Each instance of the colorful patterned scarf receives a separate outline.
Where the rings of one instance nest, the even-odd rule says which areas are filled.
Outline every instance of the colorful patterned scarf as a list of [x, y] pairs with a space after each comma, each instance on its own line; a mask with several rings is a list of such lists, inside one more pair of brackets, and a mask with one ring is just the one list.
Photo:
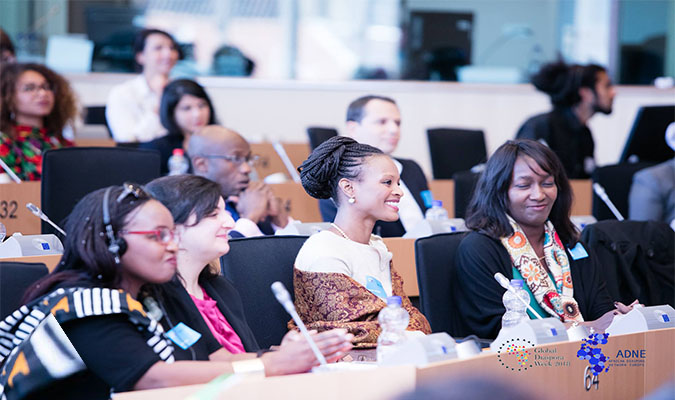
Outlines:
[[[295, 303], [298, 314], [309, 330], [315, 329], [320, 332], [337, 328], [345, 329], [356, 336], [353, 341], [355, 348], [369, 348], [376, 347], [378, 337], [381, 331], [378, 321], [378, 314], [386, 305], [385, 301], [347, 275], [339, 273], [309, 272], [294, 268], [294, 281]], [[402, 307], [408, 311], [410, 318], [407, 330], [414, 331], [421, 331], [426, 334], [431, 334], [430, 325], [423, 314], [413, 306], [403, 291], [403, 280], [390, 263], [393, 295], [402, 297]], [[297, 328], [291, 319], [288, 324], [289, 329]]]
[[543, 247], [546, 263], [556, 282], [553, 282], [535, 252], [521, 228], [512, 217], [507, 215], [514, 232], [511, 236], [501, 238], [501, 242], [507, 250], [516, 269], [521, 273], [527, 286], [540, 306], [551, 315], [559, 318], [563, 321], [584, 321], [577, 303], [573, 296], [573, 285], [571, 277], [569, 260], [561, 241], [551, 222], [547, 221], [545, 225], [544, 243]]
[[59, 324], [76, 319], [92, 316], [118, 314], [127, 316], [130, 323], [138, 327], [139, 332], [161, 360], [170, 363], [174, 361], [172, 344], [164, 335], [162, 326], [153, 319], [148, 317], [141, 304], [124, 291], [105, 288], [69, 288], [57, 290], [18, 309], [0, 322], [0, 400], [8, 400], [24, 398], [37, 391], [41, 391], [58, 381], [84, 370], [86, 366], [70, 342]]

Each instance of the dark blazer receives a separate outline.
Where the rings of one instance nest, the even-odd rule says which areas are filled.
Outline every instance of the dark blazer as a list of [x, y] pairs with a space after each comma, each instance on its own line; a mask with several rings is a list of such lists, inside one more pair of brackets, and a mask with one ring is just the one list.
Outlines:
[[573, 179], [586, 179], [590, 177], [585, 168], [585, 159], [594, 159], [594, 140], [588, 127], [582, 124], [570, 108], [558, 107], [548, 113], [537, 115], [527, 120], [520, 128], [515, 137], [521, 139], [544, 140], [553, 152], [558, 156], [566, 171], [568, 178]]
[[[245, 318], [243, 305], [239, 293], [230, 281], [220, 275], [214, 278], [206, 279], [200, 279], [200, 284], [209, 296], [216, 301], [218, 308], [240, 338], [247, 352], [258, 352], [259, 347], [253, 333], [247, 323]], [[211, 332], [190, 296], [176, 277], [174, 280], [158, 287], [162, 296], [161, 300], [165, 311], [169, 316], [172, 326], [182, 322], [203, 335], [201, 339], [209, 343], [208, 347], [217, 349], [221, 347]], [[166, 331], [171, 329], [165, 317], [161, 322]]]
[[[461, 337], [473, 334], [486, 339], [495, 339], [501, 327], [501, 320], [505, 310], [502, 300], [504, 290], [494, 278], [495, 272], [500, 272], [509, 279], [513, 279], [513, 265], [509, 253], [500, 242], [482, 233], [471, 232], [462, 241], [457, 251], [455, 266], [451, 271], [451, 290], [453, 301], [448, 306], [452, 321], [453, 333]], [[614, 308], [613, 303], [607, 290], [599, 260], [590, 247], [582, 243], [589, 256], [575, 261], [566, 248], [574, 290], [573, 298], [578, 302], [580, 312], [586, 321], [595, 320]]]
[[[420, 166], [414, 160], [396, 158], [402, 165], [401, 179], [409, 189], [423, 213], [427, 210], [421, 195], [421, 192], [428, 190], [428, 186], [426, 178]], [[377, 221], [373, 230], [374, 234], [384, 237], [398, 237], [403, 236], [406, 232], [400, 220], [392, 222]], [[320, 199], [319, 206], [323, 221], [330, 222], [334, 221], [337, 209], [332, 199]]]

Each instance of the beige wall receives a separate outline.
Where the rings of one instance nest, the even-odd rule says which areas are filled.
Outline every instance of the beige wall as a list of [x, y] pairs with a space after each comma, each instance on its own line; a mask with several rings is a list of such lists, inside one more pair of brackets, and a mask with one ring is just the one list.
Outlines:
[[[358, 96], [374, 93], [390, 96], [397, 100], [402, 114], [402, 138], [395, 155], [418, 160], [429, 175], [431, 171], [425, 132], [426, 128], [443, 126], [484, 129], [490, 154], [504, 141], [513, 137], [518, 128], [529, 116], [550, 109], [548, 98], [529, 85], [490, 85], [447, 83], [384, 81], [362, 81], [315, 83], [292, 81], [269, 81], [213, 77], [198, 79], [207, 88], [221, 123], [238, 131], [252, 141], [264, 140], [307, 141], [305, 130], [307, 126], [332, 126], [342, 130], [346, 108], [349, 102]], [[675, 104], [675, 89], [661, 90], [648, 87], [630, 87], [618, 87], [612, 115], [595, 115], [589, 123], [596, 142], [596, 159], [600, 166], [617, 162], [639, 105]], [[132, 77], [132, 75], [106, 74], [68, 75], [84, 106], [105, 104], [110, 87]]]

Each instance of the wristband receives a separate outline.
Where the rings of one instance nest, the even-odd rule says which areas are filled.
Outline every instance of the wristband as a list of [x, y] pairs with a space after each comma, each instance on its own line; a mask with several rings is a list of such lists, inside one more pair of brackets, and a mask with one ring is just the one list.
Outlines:
[[234, 373], [238, 375], [256, 376], [265, 377], [265, 366], [263, 362], [258, 358], [254, 359], [245, 360], [239, 361], [235, 361], [231, 363]]

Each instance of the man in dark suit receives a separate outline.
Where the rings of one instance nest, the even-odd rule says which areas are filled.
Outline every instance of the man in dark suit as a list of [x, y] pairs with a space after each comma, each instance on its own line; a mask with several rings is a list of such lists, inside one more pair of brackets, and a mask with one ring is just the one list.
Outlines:
[[[386, 154], [391, 155], [397, 147], [400, 137], [401, 116], [398, 107], [393, 99], [381, 96], [369, 95], [354, 100], [347, 109], [346, 128], [346, 135], [362, 143], [377, 147]], [[404, 193], [399, 206], [399, 220], [394, 222], [377, 221], [373, 233], [385, 237], [400, 237], [408, 230], [424, 219], [424, 213], [428, 205], [425, 202], [425, 198], [431, 199], [426, 178], [420, 166], [413, 160], [393, 158], [399, 170], [401, 178], [401, 188]], [[336, 207], [332, 199], [320, 200], [320, 210], [324, 221], [333, 221], [336, 213]]]

